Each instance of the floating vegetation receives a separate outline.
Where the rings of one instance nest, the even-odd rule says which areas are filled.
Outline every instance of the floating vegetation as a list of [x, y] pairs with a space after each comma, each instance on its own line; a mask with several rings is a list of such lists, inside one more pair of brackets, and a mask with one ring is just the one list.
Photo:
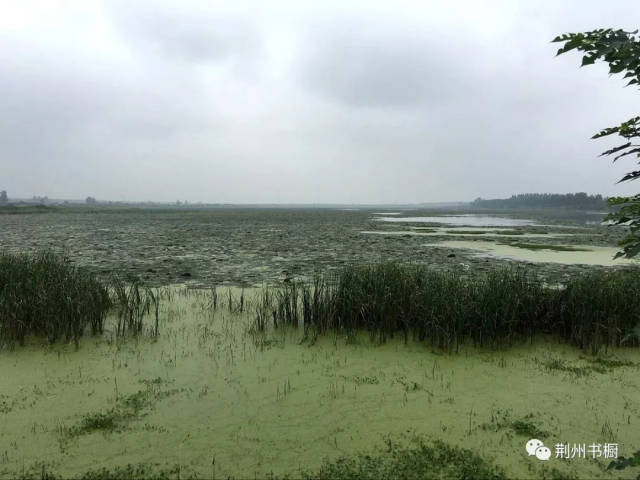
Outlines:
[[606, 470], [613, 470], [611, 469], [620, 470], [630, 467], [640, 467], [640, 450], [637, 450], [631, 457], [626, 457], [622, 456], [610, 462]]
[[124, 466], [119, 466], [89, 470], [79, 475], [71, 477], [59, 475], [48, 470], [46, 465], [37, 466], [27, 471], [23, 471], [19, 476], [13, 476], [17, 480], [61, 480], [65, 479], [74, 480], [121, 480], [144, 479], [165, 480], [177, 480], [194, 479], [198, 476], [179, 465], [169, 467], [154, 463], [139, 463], [137, 464], [128, 464]]
[[485, 423], [479, 426], [483, 430], [498, 431], [506, 429], [512, 430], [516, 434], [531, 438], [543, 439], [549, 436], [549, 433], [538, 426], [534, 421], [534, 415], [530, 413], [519, 419], [513, 419], [511, 409], [503, 410], [499, 409], [491, 412], [491, 419], [489, 423]]
[[256, 329], [263, 331], [269, 318], [275, 327], [303, 325], [306, 338], [311, 339], [330, 330], [344, 333], [352, 339], [358, 331], [368, 331], [372, 339], [381, 343], [397, 334], [420, 341], [426, 341], [440, 348], [457, 350], [461, 342], [471, 341], [475, 346], [506, 347], [517, 341], [532, 340], [536, 334], [552, 334], [567, 342], [595, 353], [604, 346], [639, 345], [638, 328], [640, 321], [640, 286], [633, 271], [595, 272], [572, 278], [563, 289], [550, 289], [538, 278], [520, 269], [493, 270], [471, 278], [455, 272], [435, 272], [421, 265], [381, 264], [348, 267], [335, 274], [316, 277], [312, 284], [291, 283], [263, 296], [254, 322]]
[[522, 419], [515, 420], [511, 423], [511, 427], [516, 434], [524, 436], [528, 438], [546, 438], [549, 434], [545, 431], [540, 429], [532, 420], [533, 415], [529, 414]]
[[165, 382], [159, 376], [157, 379], [140, 381], [145, 385], [145, 388], [134, 393], [117, 398], [115, 406], [105, 411], [87, 414], [75, 425], [65, 430], [67, 437], [75, 437], [99, 431], [106, 433], [123, 430], [129, 421], [137, 420], [145, 415], [147, 410], [151, 409], [157, 401], [180, 392], [180, 389], [161, 390], [160, 386]]
[[630, 367], [637, 366], [636, 363], [628, 360], [610, 359], [600, 357], [595, 358], [587, 358], [586, 361], [590, 362], [597, 365], [601, 366], [610, 371], [617, 368], [624, 367]]
[[359, 479], [365, 480], [390, 479], [430, 479], [453, 478], [493, 480], [507, 479], [506, 475], [501, 469], [472, 451], [439, 441], [429, 443], [417, 437], [408, 443], [387, 439], [385, 448], [368, 454], [362, 453], [352, 456], [344, 456], [332, 461], [325, 461], [317, 472], [305, 472], [302, 477], [310, 480]]
[[607, 371], [605, 368], [595, 365], [587, 365], [577, 366], [568, 364], [566, 361], [558, 358], [556, 358], [541, 362], [544, 368], [549, 371], [558, 371], [568, 373], [580, 377], [589, 375], [595, 372], [601, 374]]
[[591, 251], [588, 249], [563, 245], [555, 245], [541, 244], [518, 242], [501, 242], [500, 245], [505, 245], [518, 248], [532, 250], [548, 250], [564, 252], [586, 252]]

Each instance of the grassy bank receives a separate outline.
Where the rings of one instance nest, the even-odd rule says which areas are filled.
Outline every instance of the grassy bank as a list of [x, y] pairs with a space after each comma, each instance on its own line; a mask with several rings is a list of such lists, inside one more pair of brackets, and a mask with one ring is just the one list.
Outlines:
[[595, 352], [607, 346], [638, 346], [640, 330], [640, 285], [635, 271], [594, 272], [571, 278], [562, 289], [548, 288], [541, 280], [522, 269], [497, 270], [471, 277], [462, 274], [430, 271], [426, 266], [383, 263], [374, 265], [348, 267], [334, 275], [317, 277], [312, 284], [290, 284], [275, 290], [265, 290], [257, 310], [254, 326], [259, 331], [270, 326], [303, 326], [312, 339], [331, 330], [351, 336], [358, 331], [368, 331], [373, 339], [383, 342], [397, 334], [423, 341], [448, 350], [456, 350], [462, 342], [470, 342], [477, 346], [504, 347], [519, 341], [533, 340], [534, 336], [542, 334], [554, 335], [571, 344]]
[[[571, 277], [562, 288], [550, 288], [527, 269], [498, 269], [470, 276], [462, 273], [434, 271], [423, 265], [392, 263], [378, 263], [373, 265], [350, 266], [335, 273], [318, 276], [310, 283], [286, 283], [280, 287], [263, 289], [257, 300], [252, 330], [263, 332], [268, 329], [288, 326], [302, 327], [309, 341], [331, 331], [353, 337], [360, 331], [368, 332], [372, 339], [382, 343], [397, 335], [448, 350], [457, 350], [464, 341], [480, 347], [500, 348], [524, 341], [532, 341], [536, 335], [553, 335], [570, 344], [596, 352], [605, 347], [636, 346], [640, 345], [640, 287], [635, 270], [596, 271]], [[45, 251], [34, 254], [0, 254], [0, 345], [24, 344], [26, 336], [33, 335], [47, 339], [51, 343], [60, 340], [77, 342], [85, 332], [103, 333], [106, 314], [113, 310], [116, 320], [112, 329], [117, 336], [142, 333], [144, 318], [151, 318], [151, 334], [158, 336], [158, 293], [135, 282], [127, 283], [115, 277], [107, 283], [98, 281], [92, 274], [74, 266], [63, 256]]]

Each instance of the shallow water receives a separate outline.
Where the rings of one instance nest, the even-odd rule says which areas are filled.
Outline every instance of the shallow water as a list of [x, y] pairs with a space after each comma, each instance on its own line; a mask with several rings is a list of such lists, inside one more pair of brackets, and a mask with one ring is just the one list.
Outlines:
[[566, 251], [542, 250], [533, 250], [487, 241], [466, 241], [451, 240], [428, 245], [435, 247], [443, 247], [479, 251], [478, 256], [484, 256], [509, 259], [519, 261], [553, 263], [609, 266], [622, 265], [638, 265], [638, 261], [629, 259], [613, 259], [614, 255], [618, 252], [619, 248], [587, 245], [569, 245], [570, 247], [584, 249], [589, 251]]
[[[75, 264], [89, 268], [107, 282], [114, 273], [126, 277], [134, 276], [151, 285], [163, 285], [188, 280], [197, 286], [275, 284], [288, 277], [312, 277], [316, 271], [327, 271], [349, 263], [368, 263], [382, 259], [412, 262], [418, 254], [420, 261], [435, 268], [449, 268], [452, 261], [438, 249], [420, 248], [421, 237], [412, 237], [408, 240], [401, 235], [362, 235], [359, 231], [382, 230], [417, 230], [430, 224], [392, 223], [372, 220], [373, 209], [358, 211], [342, 211], [335, 209], [228, 209], [160, 211], [156, 209], [102, 210], [71, 209], [45, 215], [0, 215], [0, 248], [14, 253], [46, 248], [67, 252]], [[465, 229], [517, 228], [527, 232], [577, 233], [578, 237], [570, 237], [570, 242], [590, 244], [593, 238], [600, 245], [615, 246], [623, 234], [622, 228], [585, 227], [580, 216], [573, 225], [565, 217], [541, 216], [531, 213], [541, 226], [459, 227]], [[554, 282], [560, 280], [556, 266], [540, 263], [535, 266], [540, 274]], [[400, 208], [388, 208], [407, 216], [429, 216], [440, 218], [439, 213], [449, 215], [447, 210], [426, 210], [408, 213]], [[472, 267], [486, 267], [484, 259], [471, 259]], [[454, 231], [456, 226], [439, 226]], [[496, 259], [491, 262], [497, 264], [507, 262]]]
[[472, 214], [462, 214], [460, 215], [426, 216], [422, 217], [376, 217], [375, 220], [389, 222], [416, 223], [440, 223], [450, 225], [489, 226], [499, 226], [503, 227], [520, 226], [535, 226], [539, 224], [533, 220], [526, 219], [512, 218]]
[[556, 238], [573, 236], [575, 234], [559, 233], [554, 233], [542, 234], [538, 233], [516, 234], [507, 234], [488, 231], [484, 233], [464, 233], [458, 232], [452, 233], [434, 226], [434, 232], [421, 232], [420, 230], [416, 229], [397, 231], [384, 230], [364, 231], [359, 232], [362, 234], [387, 235], [392, 236], [444, 236], [467, 237], [472, 237], [476, 238], [483, 236], [517, 238], [525, 239], [528, 238]]
[[[0, 477], [10, 477], [24, 468], [40, 470], [38, 462], [46, 462], [48, 470], [67, 476], [98, 468], [142, 462], [179, 465], [203, 478], [212, 478], [212, 458], [216, 458], [216, 477], [261, 478], [268, 472], [282, 474], [317, 468], [322, 460], [373, 448], [388, 434], [415, 433], [471, 449], [506, 468], [509, 478], [540, 477], [544, 463], [526, 455], [524, 444], [529, 439], [499, 424], [504, 413], [514, 420], [527, 417], [547, 433], [546, 444], [604, 442], [602, 427], [609, 424], [624, 456], [640, 448], [640, 382], [640, 350], [613, 350], [609, 354], [636, 363], [608, 374], [594, 373], [584, 376], [546, 370], [542, 362], [555, 358], [573, 365], [590, 365], [583, 352], [546, 340], [494, 353], [465, 347], [457, 354], [443, 354], [421, 344], [396, 340], [377, 347], [364, 336], [351, 346], [342, 338], [329, 335], [312, 346], [300, 343], [300, 331], [272, 332], [260, 341], [246, 330], [252, 315], [232, 314], [222, 307], [212, 314], [207, 292], [175, 289], [172, 300], [162, 303], [160, 337], [156, 343], [147, 338], [123, 341], [83, 339], [79, 352], [68, 346], [44, 348], [34, 344], [12, 352], [0, 351], [0, 374], [3, 379], [0, 448]], [[120, 399], [140, 390], [153, 379], [160, 395], [139, 418], [126, 423], [121, 433], [94, 432], [65, 442], [64, 430], [78, 424], [86, 414], [107, 411]], [[578, 472], [580, 478], [606, 476], [603, 468], [591, 460], [549, 460], [547, 467]], [[251, 292], [247, 292], [247, 308], [251, 307]]]

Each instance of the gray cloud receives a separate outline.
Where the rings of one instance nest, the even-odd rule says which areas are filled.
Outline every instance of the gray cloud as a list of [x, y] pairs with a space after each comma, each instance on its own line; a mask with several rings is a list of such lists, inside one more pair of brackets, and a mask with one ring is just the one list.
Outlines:
[[304, 83], [319, 93], [356, 107], [417, 107], [438, 104], [472, 85], [464, 82], [465, 68], [456, 58], [456, 52], [446, 50], [445, 45], [439, 44], [438, 39], [428, 37], [428, 32], [421, 32], [416, 29], [409, 33], [398, 32], [396, 25], [386, 26], [364, 26], [360, 24], [358, 29], [351, 28], [358, 23], [355, 18], [351, 21], [339, 20], [346, 25], [337, 30], [335, 24], [321, 32], [314, 31], [307, 41], [313, 46], [301, 61], [301, 76]]
[[56, 7], [46, 2], [32, 6], [15, 3], [0, 18], [0, 92], [0, 187], [14, 196], [84, 197], [229, 202], [410, 202], [467, 199], [505, 195], [526, 191], [584, 191], [618, 194], [635, 190], [634, 185], [616, 186], [615, 181], [630, 165], [612, 165], [596, 156], [609, 144], [587, 140], [594, 131], [637, 114], [638, 90], [624, 89], [620, 79], [608, 78], [604, 66], [579, 69], [578, 55], [554, 58], [556, 47], [548, 41], [558, 33], [607, 26], [631, 27], [640, 20], [633, 1], [620, 1], [603, 8], [599, 2], [492, 2], [490, 11], [484, 2], [421, 2], [389, 3], [374, 1], [364, 9], [329, 2], [305, 3], [242, 1], [233, 5], [204, 2], [79, 2]]
[[260, 51], [261, 45], [260, 34], [255, 25], [250, 19], [230, 14], [220, 13], [204, 8], [185, 9], [179, 4], [148, 3], [140, 2], [112, 2], [109, 11], [116, 27], [123, 33], [133, 48], [140, 48], [157, 55], [166, 55], [172, 59], [190, 62], [222, 61], [240, 57], [254, 56]]

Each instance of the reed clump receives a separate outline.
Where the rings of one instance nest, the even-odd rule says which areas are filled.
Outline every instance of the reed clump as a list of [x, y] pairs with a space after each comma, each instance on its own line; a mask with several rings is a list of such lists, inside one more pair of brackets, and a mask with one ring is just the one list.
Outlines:
[[554, 329], [566, 340], [570, 341], [581, 348], [595, 350], [601, 345], [623, 345], [636, 346], [640, 345], [640, 285], [638, 272], [634, 270], [623, 270], [619, 271], [588, 273], [573, 279], [561, 293], [561, 298], [556, 304]]
[[518, 341], [533, 340], [536, 335], [554, 335], [571, 344], [596, 352], [605, 346], [639, 345], [640, 323], [640, 284], [633, 279], [638, 276], [636, 271], [595, 272], [572, 278], [562, 289], [547, 288], [543, 281], [527, 270], [518, 268], [494, 270], [474, 276], [453, 272], [437, 272], [424, 266], [393, 263], [346, 267], [338, 273], [316, 277], [312, 283], [291, 283], [263, 294], [256, 317], [257, 329], [264, 330], [270, 322], [274, 327], [303, 326], [307, 338], [314, 339], [317, 335], [333, 331], [352, 337], [359, 331], [367, 331], [373, 340], [384, 342], [398, 334], [406, 341], [411, 338], [448, 350], [457, 350], [461, 343], [470, 341], [473, 345], [497, 348], [508, 346]]
[[47, 339], [50, 344], [59, 341], [74, 342], [78, 347], [80, 338], [88, 331], [93, 335], [103, 334], [107, 315], [111, 311], [116, 313], [115, 336], [139, 335], [143, 330], [146, 317], [154, 317], [151, 335], [156, 338], [159, 334], [159, 314], [160, 292], [141, 285], [137, 280], [125, 282], [115, 276], [109, 283], [102, 283], [90, 272], [73, 265], [66, 256], [50, 251], [42, 251], [34, 253], [12, 254], [0, 251], [0, 348], [17, 344], [24, 345], [27, 336], [31, 335]]
[[114, 277], [111, 282], [112, 304], [117, 314], [116, 333], [117, 336], [123, 336], [128, 333], [135, 336], [143, 332], [144, 325], [143, 318], [153, 313], [155, 320], [152, 335], [157, 338], [159, 331], [159, 310], [160, 294], [147, 287], [142, 286], [137, 280], [128, 283], [117, 277]]
[[90, 273], [71, 264], [67, 257], [50, 251], [44, 251], [31, 254], [18, 254], [0, 253], [0, 346], [12, 346], [16, 343], [23, 345], [28, 334], [46, 338], [51, 344], [57, 340], [74, 341], [77, 346], [79, 339], [88, 328], [92, 334], [102, 333], [106, 314], [111, 306], [111, 302], [108, 290]]

